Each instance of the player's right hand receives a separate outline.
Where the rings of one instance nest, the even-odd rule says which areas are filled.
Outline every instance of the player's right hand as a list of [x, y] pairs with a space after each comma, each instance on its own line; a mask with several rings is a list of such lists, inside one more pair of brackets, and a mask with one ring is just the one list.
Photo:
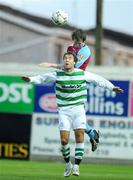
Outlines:
[[25, 81], [28, 82], [30, 82], [30, 78], [25, 76], [20, 77]]

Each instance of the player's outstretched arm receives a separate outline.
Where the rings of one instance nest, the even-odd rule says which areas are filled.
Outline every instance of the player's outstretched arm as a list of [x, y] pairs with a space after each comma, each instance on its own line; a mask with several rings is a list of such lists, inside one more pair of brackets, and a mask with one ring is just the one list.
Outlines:
[[42, 74], [34, 76], [29, 76], [31, 77], [26, 76], [22, 76], [21, 79], [25, 80], [24, 81], [33, 83], [38, 84], [44, 84], [52, 82], [55, 82], [56, 80], [56, 71], [49, 71], [49, 72]]
[[63, 64], [59, 64], [51, 63], [40, 63], [39, 66], [45, 68], [58, 68], [56, 69], [61, 68], [63, 67]]
[[96, 74], [91, 73], [86, 71], [85, 73], [86, 79], [88, 82], [92, 82], [97, 85], [101, 87], [109, 89], [117, 93], [122, 93], [125, 91], [123, 89], [117, 86], [115, 86], [109, 81], [101, 76], [100, 76]]
[[117, 93], [123, 93], [125, 91], [123, 89], [117, 86], [115, 86], [112, 90]]

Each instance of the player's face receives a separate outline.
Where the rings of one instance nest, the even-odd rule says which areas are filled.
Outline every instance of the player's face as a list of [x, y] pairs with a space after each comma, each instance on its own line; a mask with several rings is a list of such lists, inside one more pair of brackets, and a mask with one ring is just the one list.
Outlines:
[[66, 70], [70, 70], [70, 71], [74, 69], [75, 61], [74, 63], [74, 58], [72, 54], [66, 54], [64, 58], [64, 66]]

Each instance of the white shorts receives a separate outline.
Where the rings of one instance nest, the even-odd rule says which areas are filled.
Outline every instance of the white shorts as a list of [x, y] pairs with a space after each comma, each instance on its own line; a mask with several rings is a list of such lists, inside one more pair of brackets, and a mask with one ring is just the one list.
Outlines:
[[72, 129], [86, 129], [86, 117], [84, 105], [79, 105], [81, 106], [71, 107], [64, 107], [60, 109], [59, 110], [59, 129], [62, 130], [70, 131]]

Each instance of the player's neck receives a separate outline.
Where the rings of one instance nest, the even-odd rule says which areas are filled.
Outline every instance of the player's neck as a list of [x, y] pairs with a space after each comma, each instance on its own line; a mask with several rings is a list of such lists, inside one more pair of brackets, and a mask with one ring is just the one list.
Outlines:
[[73, 44], [74, 48], [81, 48], [85, 46], [85, 43], [83, 42], [81, 43], [77, 43]]
[[67, 72], [73, 72], [74, 71], [74, 67], [72, 68], [64, 68], [64, 71]]

